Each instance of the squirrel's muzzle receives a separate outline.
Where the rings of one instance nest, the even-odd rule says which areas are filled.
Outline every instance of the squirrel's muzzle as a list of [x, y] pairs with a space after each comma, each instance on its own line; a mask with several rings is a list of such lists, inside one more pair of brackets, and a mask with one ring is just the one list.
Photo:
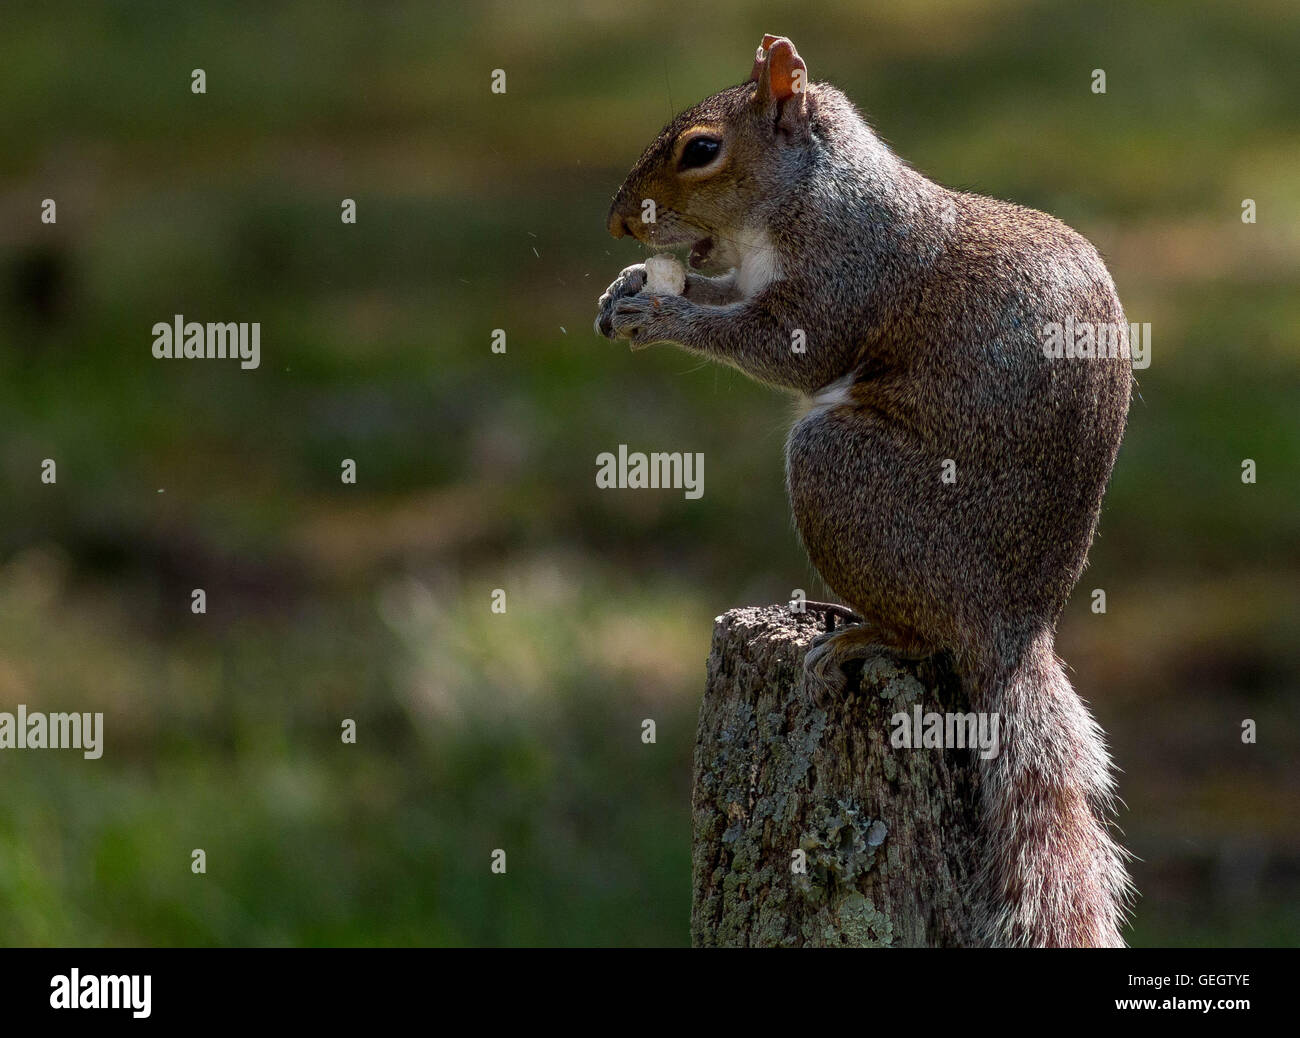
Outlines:
[[626, 236], [634, 236], [633, 228], [626, 217], [615, 207], [611, 208], [607, 223], [607, 227], [611, 236], [617, 239]]
[[611, 201], [606, 223], [607, 229], [613, 238], [638, 237], [637, 226], [640, 222], [640, 209], [639, 194], [631, 186], [633, 177], [629, 175]]

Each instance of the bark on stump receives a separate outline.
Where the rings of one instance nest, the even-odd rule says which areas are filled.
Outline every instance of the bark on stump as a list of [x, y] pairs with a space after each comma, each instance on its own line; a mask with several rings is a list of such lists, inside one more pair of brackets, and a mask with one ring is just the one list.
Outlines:
[[[974, 751], [892, 748], [890, 717], [900, 712], [968, 712], [959, 682], [940, 659], [913, 664], [882, 655], [865, 661], [843, 695], [819, 705], [804, 689], [802, 661], [813, 638], [825, 629], [822, 614], [795, 615], [786, 606], [735, 609], [717, 618], [694, 754], [692, 944], [700, 946], [947, 946], [972, 944], [978, 781]], [[807, 874], [792, 872], [793, 851], [806, 852]]]

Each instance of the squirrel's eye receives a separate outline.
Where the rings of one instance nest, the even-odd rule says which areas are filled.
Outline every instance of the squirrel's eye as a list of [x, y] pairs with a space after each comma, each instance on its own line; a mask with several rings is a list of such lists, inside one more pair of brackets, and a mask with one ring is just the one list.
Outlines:
[[679, 168], [684, 169], [696, 168], [704, 166], [711, 162], [719, 153], [722, 142], [714, 137], [696, 137], [686, 144], [682, 152]]

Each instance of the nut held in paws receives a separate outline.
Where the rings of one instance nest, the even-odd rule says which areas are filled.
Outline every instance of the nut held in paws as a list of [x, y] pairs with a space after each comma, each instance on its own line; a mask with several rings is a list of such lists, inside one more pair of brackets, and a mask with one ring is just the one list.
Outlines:
[[685, 287], [685, 269], [673, 255], [661, 254], [649, 257], [645, 262], [645, 267], [647, 279], [645, 289], [646, 293], [658, 295], [681, 295]]

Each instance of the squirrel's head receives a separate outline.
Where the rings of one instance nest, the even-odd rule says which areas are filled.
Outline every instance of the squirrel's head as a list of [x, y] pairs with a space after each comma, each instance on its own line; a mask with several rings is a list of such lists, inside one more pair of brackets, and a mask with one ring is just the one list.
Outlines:
[[614, 238], [629, 234], [656, 249], [690, 244], [690, 265], [735, 266], [732, 243], [760, 211], [792, 188], [792, 177], [803, 166], [811, 135], [808, 69], [788, 38], [766, 35], [758, 50], [749, 81], [708, 98], [674, 118], [642, 155], [613, 199], [607, 225]]

